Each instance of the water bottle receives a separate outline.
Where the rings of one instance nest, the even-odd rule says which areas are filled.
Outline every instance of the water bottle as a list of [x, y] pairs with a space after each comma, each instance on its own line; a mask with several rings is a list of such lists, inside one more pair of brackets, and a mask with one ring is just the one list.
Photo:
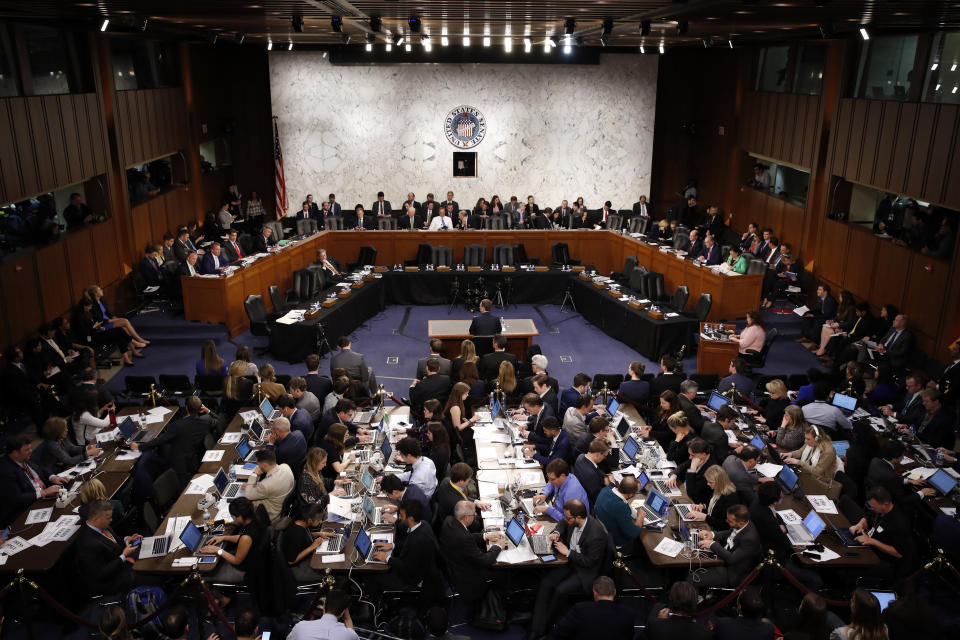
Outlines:
[[236, 468], [232, 465], [231, 465], [229, 469], [229, 477], [231, 482], [235, 482], [237, 478]]
[[938, 448], [936, 452], [936, 465], [941, 468], [944, 464], [944, 454], [943, 450]]

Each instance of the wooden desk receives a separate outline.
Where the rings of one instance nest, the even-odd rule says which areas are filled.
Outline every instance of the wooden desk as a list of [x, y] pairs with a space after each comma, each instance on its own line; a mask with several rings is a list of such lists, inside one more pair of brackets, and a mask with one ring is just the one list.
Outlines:
[[[471, 320], [428, 320], [428, 337], [440, 339], [443, 343], [441, 355], [451, 359], [455, 358], [459, 355], [461, 342], [472, 337], [469, 331]], [[516, 356], [519, 362], [526, 358], [526, 351], [539, 333], [532, 319], [505, 319], [501, 320], [504, 328], [502, 333], [508, 340], [506, 351]]]
[[[686, 552], [682, 551], [675, 557], [670, 557], [655, 551], [656, 547], [665, 538], [673, 538], [672, 532], [679, 535], [680, 519], [675, 508], [671, 508], [667, 520], [669, 528], [665, 527], [660, 531], [649, 530], [645, 529], [639, 538], [649, 559], [654, 566], [666, 569], [684, 569], [702, 567], [723, 566], [724, 562], [716, 557], [691, 559], [684, 556]], [[672, 499], [681, 504], [691, 504], [692, 500], [688, 496], [682, 482], [678, 482], [678, 487], [682, 495]], [[701, 529], [710, 530], [710, 526], [700, 520], [699, 522], [688, 522], [687, 526], [693, 529]], [[633, 503], [645, 501], [646, 495], [636, 497]]]
[[[731, 360], [737, 357], [739, 353], [739, 343], [731, 340], [723, 340], [705, 339], [703, 330], [706, 323], [700, 323], [700, 334], [697, 358], [697, 373], [702, 374], [715, 374], [722, 378], [728, 375]], [[729, 331], [734, 331], [736, 326], [724, 323], [723, 328]]]

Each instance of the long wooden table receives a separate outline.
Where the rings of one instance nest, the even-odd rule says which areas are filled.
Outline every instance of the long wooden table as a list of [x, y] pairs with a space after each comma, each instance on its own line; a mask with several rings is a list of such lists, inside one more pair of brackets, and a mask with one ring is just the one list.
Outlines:
[[[461, 341], [472, 337], [469, 331], [471, 320], [443, 320], [428, 320], [428, 337], [440, 339], [443, 344], [440, 355], [451, 359], [459, 356]], [[539, 333], [532, 319], [510, 319], [504, 318], [502, 321], [503, 329], [502, 333], [507, 340], [506, 351], [516, 356], [519, 361], [525, 359], [527, 350], [533, 343], [534, 339]]]
[[677, 258], [640, 239], [610, 231], [494, 231], [324, 231], [281, 248], [226, 277], [182, 277], [185, 316], [186, 320], [226, 324], [232, 338], [245, 331], [249, 325], [243, 306], [244, 299], [249, 295], [261, 295], [268, 310], [273, 309], [267, 288], [275, 284], [282, 292], [292, 287], [292, 272], [315, 262], [317, 249], [325, 248], [343, 264], [355, 260], [362, 246], [373, 246], [377, 251], [376, 265], [395, 265], [416, 257], [419, 244], [444, 245], [453, 248], [455, 262], [462, 262], [465, 246], [480, 243], [487, 248], [486, 260], [491, 260], [493, 247], [499, 244], [523, 244], [529, 258], [538, 258], [542, 265], [552, 264], [551, 246], [560, 241], [568, 245], [571, 257], [593, 265], [602, 275], [621, 269], [627, 256], [637, 256], [639, 265], [663, 274], [666, 293], [672, 293], [678, 285], [685, 285], [691, 290], [687, 308], [694, 308], [701, 293], [712, 293], [713, 301], [708, 320], [734, 319], [757, 307], [761, 295], [762, 275], [725, 275]]

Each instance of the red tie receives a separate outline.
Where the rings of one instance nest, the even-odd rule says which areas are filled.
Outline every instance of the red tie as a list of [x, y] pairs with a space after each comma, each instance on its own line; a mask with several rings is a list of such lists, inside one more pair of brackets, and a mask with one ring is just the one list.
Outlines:
[[108, 538], [112, 543], [116, 544], [116, 540], [109, 531], [109, 530], [105, 529], [101, 531], [106, 538]]
[[237, 244], [234, 241], [233, 245], [238, 258], [241, 258], [242, 256], [241, 252]]
[[25, 462], [21, 463], [26, 473], [38, 491], [41, 492], [45, 489], [45, 486], [39, 477], [30, 465]]

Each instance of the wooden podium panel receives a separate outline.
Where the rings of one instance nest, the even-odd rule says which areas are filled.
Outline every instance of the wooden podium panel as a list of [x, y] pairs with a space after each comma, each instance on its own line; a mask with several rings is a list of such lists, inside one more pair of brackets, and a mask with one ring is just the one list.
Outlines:
[[[703, 328], [705, 323], [700, 323], [700, 329], [701, 333], [698, 346], [697, 372], [701, 374], [715, 373], [722, 378], [729, 374], [729, 363], [739, 354], [739, 343], [731, 340], [711, 340], [703, 337]], [[723, 324], [723, 328], [731, 331], [736, 329], [734, 325]]]
[[[459, 356], [461, 341], [472, 337], [469, 331], [471, 320], [444, 320], [428, 320], [428, 337], [440, 339], [443, 344], [440, 355], [447, 358], [452, 359]], [[539, 334], [532, 319], [510, 319], [504, 318], [502, 322], [504, 326], [503, 334], [508, 340], [506, 351], [516, 356], [519, 362], [525, 359], [527, 348], [533, 343], [533, 339]]]

